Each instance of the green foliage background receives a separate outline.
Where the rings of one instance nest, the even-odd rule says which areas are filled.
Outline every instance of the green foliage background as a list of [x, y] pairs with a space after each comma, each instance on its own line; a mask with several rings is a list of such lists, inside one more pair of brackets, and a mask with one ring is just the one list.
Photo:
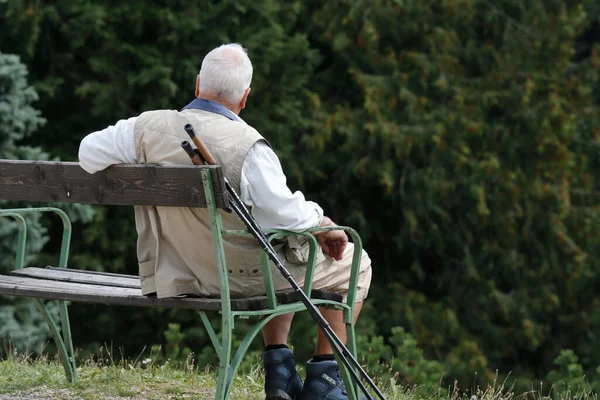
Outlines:
[[[382, 375], [389, 364], [401, 382], [435, 384], [443, 373], [445, 386], [457, 378], [463, 387], [492, 380], [496, 370], [518, 378], [518, 389], [529, 390], [528, 381], [567, 381], [576, 364], [590, 380], [599, 380], [600, 301], [596, 297], [600, 268], [600, 241], [598, 89], [600, 7], [595, 1], [441, 0], [253, 1], [190, 2], [165, 0], [159, 2], [59, 0], [53, 2], [8, 0], [0, 3], [0, 50], [19, 55], [30, 71], [30, 81], [40, 97], [35, 104], [48, 122], [32, 136], [16, 137], [20, 146], [39, 146], [53, 156], [75, 160], [79, 141], [88, 133], [153, 108], [179, 108], [193, 97], [193, 83], [204, 53], [224, 42], [237, 41], [247, 47], [255, 69], [250, 102], [242, 117], [268, 138], [282, 159], [292, 188], [304, 190], [308, 198], [318, 201], [335, 221], [358, 228], [373, 261], [375, 274], [371, 299], [361, 321], [361, 348]], [[173, 311], [145, 311], [72, 305], [76, 345], [88, 351], [111, 340], [132, 356], [150, 344], [176, 343], [177, 357], [194, 350], [202, 364], [215, 359], [195, 315]], [[96, 208], [92, 223], [80, 223], [71, 258], [72, 267], [135, 273], [135, 232], [130, 208]], [[299, 359], [310, 357], [312, 339], [306, 323], [297, 323], [293, 335]], [[34, 262], [48, 263], [57, 250], [51, 242]], [[50, 224], [50, 236], [58, 229]]]
[[[10, 159], [48, 160], [50, 155], [39, 147], [35, 147], [19, 144], [46, 122], [32, 105], [38, 98], [36, 90], [27, 84], [27, 68], [20, 61], [19, 56], [0, 53], [0, 157]], [[12, 299], [0, 298], [0, 337], [10, 339], [10, 346], [23, 350], [30, 348], [38, 351], [49, 336], [50, 332], [43, 318], [36, 310], [32, 302], [21, 299]], [[0, 218], [0, 249], [5, 256], [0, 261], [0, 272], [14, 268], [14, 249], [17, 245], [18, 230], [16, 224], [7, 218]], [[29, 256], [25, 260], [26, 264], [31, 262], [49, 240], [41, 214], [26, 214], [28, 231], [27, 252]], [[69, 213], [74, 221], [90, 221], [91, 211], [88, 206], [76, 205], [62, 205]], [[4, 208], [25, 207], [32, 205], [10, 202], [2, 199], [0, 206]], [[57, 314], [58, 308], [50, 306], [50, 312]], [[0, 350], [0, 356], [4, 351], [4, 345]]]

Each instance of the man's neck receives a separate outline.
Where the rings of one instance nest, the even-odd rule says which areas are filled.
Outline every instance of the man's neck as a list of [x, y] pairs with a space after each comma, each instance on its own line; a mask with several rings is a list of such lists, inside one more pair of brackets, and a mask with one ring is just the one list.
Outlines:
[[211, 94], [201, 93], [196, 97], [203, 99], [219, 103], [221, 104], [234, 113], [234, 114], [239, 115], [240, 110], [239, 107], [235, 107], [229, 103], [222, 100]]

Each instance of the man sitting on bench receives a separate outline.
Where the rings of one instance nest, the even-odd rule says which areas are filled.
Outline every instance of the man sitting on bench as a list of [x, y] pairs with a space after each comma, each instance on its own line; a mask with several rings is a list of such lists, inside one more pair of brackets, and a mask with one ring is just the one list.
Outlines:
[[[145, 112], [138, 116], [118, 121], [115, 125], [88, 135], [80, 142], [79, 157], [81, 167], [91, 174], [118, 163], [148, 163], [190, 165], [189, 157], [179, 145], [187, 136], [183, 128], [188, 122], [192, 124], [197, 134], [214, 156], [232, 185], [263, 229], [281, 229], [299, 232], [315, 227], [335, 226], [318, 204], [306, 200], [301, 192], [291, 193], [278, 158], [264, 138], [238, 116], [248, 98], [253, 69], [245, 50], [238, 44], [227, 44], [214, 49], [206, 55], [196, 80], [196, 98], [180, 111], [160, 110]], [[138, 245], [139, 272], [143, 295], [155, 294], [160, 298], [182, 295], [213, 296], [219, 294], [219, 281], [207, 209], [174, 207], [148, 207], [136, 206], [135, 211]], [[266, 375], [265, 390], [267, 399], [323, 399], [334, 400], [347, 398], [332, 351], [326, 338], [319, 329], [315, 354], [306, 366], [307, 374], [304, 385], [297, 374], [293, 355], [287, 344], [293, 313], [274, 318], [262, 329], [266, 348], [263, 357]], [[353, 247], [342, 230], [317, 233], [316, 237], [323, 251], [318, 252], [312, 288], [348, 294]], [[232, 295], [245, 297], [264, 294], [264, 286], [258, 246], [254, 238], [224, 235], [224, 246]], [[293, 237], [278, 251], [296, 282], [303, 284], [308, 245]], [[363, 250], [360, 266], [356, 299], [356, 318], [368, 293], [371, 279], [371, 261]], [[346, 334], [341, 310], [321, 309], [321, 313], [341, 340], [345, 340]], [[224, 229], [245, 229], [235, 214], [222, 213]], [[289, 285], [277, 271], [273, 276], [277, 290], [289, 289]]]

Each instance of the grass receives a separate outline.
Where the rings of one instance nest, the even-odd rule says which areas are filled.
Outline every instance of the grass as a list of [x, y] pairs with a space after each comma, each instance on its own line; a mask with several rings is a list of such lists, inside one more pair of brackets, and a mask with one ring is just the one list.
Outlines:
[[[175, 367], [168, 362], [163, 365], [155, 365], [150, 362], [133, 365], [123, 363], [103, 362], [90, 359], [78, 365], [78, 382], [74, 384], [67, 382], [62, 365], [55, 359], [50, 359], [46, 356], [40, 356], [35, 358], [18, 355], [0, 361], [0, 399], [87, 399], [210, 399], [214, 397], [214, 388], [216, 384], [216, 374], [210, 371], [197, 369], [193, 367]], [[261, 399], [262, 385], [251, 375], [240, 375], [236, 380], [230, 399]]]
[[[214, 398], [216, 379], [216, 371], [196, 368], [191, 362], [173, 364], [167, 361], [164, 365], [157, 365], [150, 359], [132, 362], [125, 360], [115, 362], [112, 357], [93, 359], [78, 363], [78, 383], [72, 384], [66, 381], [63, 368], [59, 361], [46, 355], [34, 357], [26, 355], [13, 354], [4, 359], [0, 359], [0, 400], [44, 400], [51, 399], [72, 400], [121, 399], [141, 400], [210, 399]], [[501, 385], [495, 385], [468, 395], [462, 393], [456, 388], [447, 392], [450, 394], [432, 393], [423, 397], [416, 388], [406, 388], [386, 382], [377, 382], [388, 400], [415, 400], [419, 399], [444, 400], [515, 400], [514, 394]], [[262, 370], [256, 366], [250, 372], [238, 374], [236, 378], [229, 399], [264, 399]], [[543, 400], [549, 399], [532, 391], [520, 398]], [[563, 400], [580, 399], [585, 400], [586, 396], [558, 396]]]

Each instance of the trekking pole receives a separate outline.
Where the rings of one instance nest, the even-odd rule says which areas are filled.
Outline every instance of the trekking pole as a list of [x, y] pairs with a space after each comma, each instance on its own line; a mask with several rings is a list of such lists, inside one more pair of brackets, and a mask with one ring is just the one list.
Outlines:
[[[356, 369], [381, 400], [386, 398], [373, 381], [348, 349], [335, 333], [329, 324], [322, 316], [316, 307], [302, 289], [295, 281], [280, 259], [270, 242], [254, 218], [247, 209], [243, 202], [224, 176], [225, 185], [230, 199], [230, 205], [268, 256], [301, 299], [307, 310], [326, 337], [338, 359], [340, 359], [353, 378], [356, 383], [369, 400], [374, 400], [361, 380]], [[216, 161], [208, 149], [195, 134], [192, 124], [186, 124], [184, 128], [200, 152], [200, 157], [193, 157], [198, 155], [187, 141], [182, 142], [182, 146], [195, 165], [202, 165], [200, 158], [210, 165], [215, 165]]]

